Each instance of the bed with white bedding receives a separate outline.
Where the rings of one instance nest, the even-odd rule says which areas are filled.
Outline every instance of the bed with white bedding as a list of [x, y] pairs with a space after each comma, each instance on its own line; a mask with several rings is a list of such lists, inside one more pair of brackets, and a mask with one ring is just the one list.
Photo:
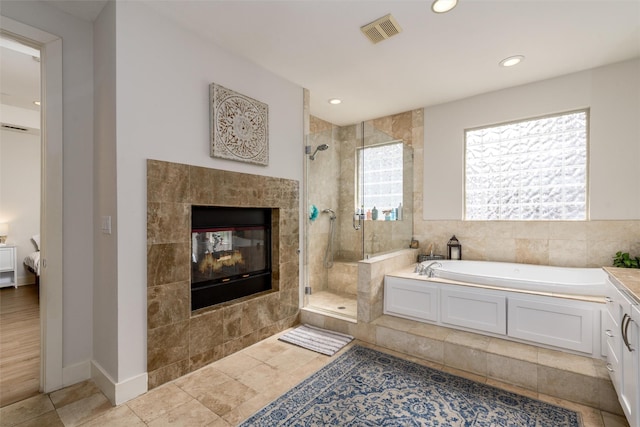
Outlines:
[[39, 284], [40, 272], [40, 249], [39, 251], [40, 243], [40, 235], [35, 235], [31, 238], [37, 250], [35, 252], [31, 253], [24, 258], [23, 263], [28, 270], [33, 273], [36, 277], [36, 284], [40, 285]]
[[40, 251], [36, 251], [26, 256], [23, 261], [24, 265], [33, 273], [37, 276], [41, 275], [40, 274]]

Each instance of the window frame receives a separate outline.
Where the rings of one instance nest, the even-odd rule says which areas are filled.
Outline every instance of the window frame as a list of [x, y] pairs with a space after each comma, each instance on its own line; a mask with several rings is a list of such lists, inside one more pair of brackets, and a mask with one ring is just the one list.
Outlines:
[[[463, 200], [462, 207], [463, 211], [462, 216], [463, 221], [499, 221], [503, 222], [510, 221], [532, 222], [536, 221], [545, 222], [561, 221], [572, 222], [585, 222], [590, 221], [590, 132], [591, 121], [590, 107], [586, 107], [576, 109], [518, 119], [486, 125], [478, 126], [464, 129], [463, 134], [463, 166], [462, 171], [463, 191], [462, 196]], [[584, 112], [586, 133], [585, 144], [586, 144], [585, 151], [585, 215], [584, 219], [546, 219], [542, 218], [528, 219], [517, 218], [503, 219], [471, 219], [467, 217], [467, 132], [501, 126], [568, 115]]]
[[[402, 186], [402, 190], [400, 195], [401, 199], [400, 202], [404, 206], [405, 201], [404, 198], [404, 181], [405, 177], [404, 150], [404, 140], [400, 139], [396, 139], [394, 140], [377, 143], [364, 146], [358, 146], [355, 153], [356, 159], [356, 165], [355, 172], [356, 176], [355, 201], [355, 211], [358, 211], [364, 205], [365, 211], [368, 207], [364, 203], [364, 195], [362, 191], [364, 182], [364, 173], [360, 174], [361, 162], [361, 154], [364, 150], [393, 145], [399, 145], [401, 153], [400, 160], [401, 158]], [[382, 207], [377, 207], [381, 214]], [[383, 219], [382, 214], [378, 219]], [[394, 205], [389, 208], [393, 209]]]

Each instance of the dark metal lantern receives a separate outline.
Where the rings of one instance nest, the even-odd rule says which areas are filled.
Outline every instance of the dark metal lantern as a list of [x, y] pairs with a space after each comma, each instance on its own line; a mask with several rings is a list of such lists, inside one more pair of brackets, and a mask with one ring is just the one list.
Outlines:
[[461, 245], [454, 234], [451, 239], [448, 241], [447, 246], [448, 259], [455, 260], [462, 260], [462, 249]]

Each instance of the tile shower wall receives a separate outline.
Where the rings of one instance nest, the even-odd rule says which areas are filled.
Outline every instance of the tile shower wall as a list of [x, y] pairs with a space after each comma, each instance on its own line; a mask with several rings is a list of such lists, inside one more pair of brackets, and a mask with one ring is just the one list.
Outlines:
[[378, 143], [376, 139], [380, 135], [386, 135], [388, 140], [403, 140], [405, 147], [404, 153], [405, 159], [404, 179], [407, 181], [403, 187], [403, 221], [383, 222], [371, 222], [365, 229], [365, 254], [379, 254], [408, 248], [412, 237], [413, 221], [413, 196], [414, 190], [413, 177], [414, 141], [423, 139], [423, 109], [418, 109], [384, 117], [366, 122], [365, 126], [370, 125], [372, 129], [371, 133], [376, 136], [369, 138], [365, 138], [365, 146]]
[[[297, 181], [211, 169], [167, 162], [147, 160], [147, 367], [150, 389], [179, 377], [285, 329], [297, 323], [299, 314], [299, 257], [296, 251], [299, 245], [299, 185]], [[190, 312], [190, 218], [191, 204], [273, 208], [273, 291]]]
[[[419, 109], [371, 120], [364, 123], [364, 131], [360, 124], [341, 127], [338, 132], [341, 147], [340, 176], [340, 189], [339, 198], [341, 217], [339, 228], [341, 237], [339, 245], [339, 255], [341, 259], [355, 261], [363, 258], [362, 249], [362, 231], [357, 232], [353, 229], [352, 218], [356, 196], [356, 148], [361, 145], [362, 132], [364, 132], [364, 147], [396, 140], [402, 140], [407, 147], [412, 148], [415, 138], [422, 140], [423, 118], [423, 110]], [[407, 248], [410, 241], [413, 217], [413, 206], [412, 199], [413, 185], [406, 185], [404, 197], [404, 220], [391, 222], [366, 222], [364, 228], [365, 254], [377, 254]], [[413, 177], [411, 162], [405, 173], [405, 177]], [[411, 155], [410, 151], [406, 151], [407, 156]]]
[[[316, 205], [321, 210], [326, 207], [332, 207], [338, 214], [336, 237], [336, 258], [345, 261], [357, 261], [362, 259], [362, 231], [355, 231], [351, 220], [354, 213], [356, 162], [356, 148], [361, 145], [362, 128], [360, 124], [339, 127], [310, 115], [309, 145], [314, 149], [321, 144], [329, 144], [329, 150], [319, 153], [314, 161], [309, 161], [309, 202]], [[403, 140], [406, 146], [411, 148], [416, 140], [423, 141], [423, 110], [419, 109], [364, 122], [365, 146], [396, 140]], [[413, 218], [413, 185], [408, 185], [404, 197], [404, 221], [398, 221], [391, 224], [382, 222], [366, 222], [365, 227], [365, 253], [373, 254], [406, 248], [409, 244]], [[313, 260], [322, 259], [328, 236], [328, 217], [321, 216], [310, 228], [310, 237], [314, 243], [309, 249], [311, 274], [317, 273], [319, 278], [327, 275], [319, 267], [313, 265]], [[414, 176], [410, 166], [406, 172], [406, 176]], [[325, 277], [321, 282], [327, 282]]]
[[[352, 223], [355, 195], [356, 147], [361, 145], [362, 125], [355, 125], [339, 127], [310, 115], [307, 144], [313, 149], [322, 144], [328, 144], [330, 149], [317, 153], [315, 160], [308, 162], [308, 185], [309, 203], [317, 206], [320, 211], [327, 208], [334, 209], [339, 217], [336, 221], [334, 247], [336, 261], [358, 261], [362, 259], [362, 231], [354, 230]], [[323, 260], [329, 237], [329, 215], [320, 213], [318, 219], [312, 222], [309, 228], [308, 265], [313, 291], [331, 290], [355, 294], [357, 290], [356, 282], [357, 266], [351, 263], [345, 263], [328, 270], [323, 267]], [[367, 222], [364, 227], [365, 239], [365, 253], [372, 254], [407, 248], [410, 240], [413, 218], [413, 184], [405, 186], [404, 203], [404, 221], [384, 222]], [[408, 147], [412, 147], [414, 140], [423, 141], [423, 110], [419, 109], [365, 122], [365, 145], [402, 139]], [[406, 176], [414, 176], [410, 166], [406, 172]], [[407, 149], [407, 156], [411, 156], [411, 151]]]
[[[329, 215], [321, 213], [325, 209], [332, 209], [338, 214], [340, 179], [340, 156], [341, 146], [337, 137], [339, 127], [310, 115], [310, 129], [307, 141], [313, 151], [318, 146], [324, 144], [329, 145], [329, 149], [316, 154], [315, 161], [307, 160], [308, 174], [307, 182], [308, 188], [308, 202], [315, 205], [320, 211], [317, 219], [311, 223], [308, 229], [309, 236], [308, 255], [309, 275], [314, 291], [326, 290], [328, 286], [328, 271], [323, 265], [323, 261], [328, 242], [330, 227]], [[340, 238], [338, 227], [335, 226], [334, 249], [339, 244]]]

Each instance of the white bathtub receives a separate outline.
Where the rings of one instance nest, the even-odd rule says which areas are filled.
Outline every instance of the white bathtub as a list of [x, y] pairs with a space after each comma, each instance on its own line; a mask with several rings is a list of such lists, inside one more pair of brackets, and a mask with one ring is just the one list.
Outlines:
[[[432, 265], [434, 277], [473, 284], [545, 293], [576, 295], [605, 296], [606, 273], [600, 268], [575, 268], [483, 261], [460, 261], [444, 260]], [[421, 264], [426, 266], [434, 262], [426, 261]]]

